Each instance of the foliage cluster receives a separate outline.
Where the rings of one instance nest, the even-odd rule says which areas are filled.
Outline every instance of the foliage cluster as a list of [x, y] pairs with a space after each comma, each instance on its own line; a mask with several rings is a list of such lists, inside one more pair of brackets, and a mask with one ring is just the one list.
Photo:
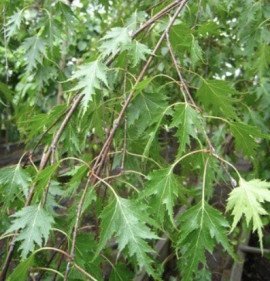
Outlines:
[[[266, 202], [270, 202], [269, 142], [270, 106], [270, 86], [269, 73], [270, 53], [269, 6], [266, 0], [211, 0], [207, 1], [181, 0], [174, 1], [146, 0], [141, 1], [103, 0], [88, 1], [32, 0], [3, 0], [0, 4], [2, 13], [0, 105], [1, 131], [7, 142], [23, 142], [27, 149], [18, 164], [0, 169], [0, 243], [6, 246], [0, 257], [2, 268], [0, 280], [28, 280], [29, 276], [38, 280], [134, 280], [143, 269], [155, 280], [162, 280], [166, 259], [162, 262], [154, 246], [164, 236], [171, 242], [171, 255], [175, 257], [178, 276], [183, 280], [211, 280], [211, 273], [207, 263], [206, 252], [213, 254], [217, 244], [236, 260], [234, 245], [240, 230], [250, 227], [257, 232], [261, 249], [263, 249], [263, 225], [268, 223]], [[240, 161], [248, 162], [252, 167], [250, 171], [241, 170]]]

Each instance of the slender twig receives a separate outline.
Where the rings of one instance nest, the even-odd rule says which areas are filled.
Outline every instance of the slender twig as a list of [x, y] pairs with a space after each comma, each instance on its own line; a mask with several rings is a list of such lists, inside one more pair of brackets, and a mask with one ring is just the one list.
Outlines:
[[[78, 206], [75, 223], [73, 233], [72, 245], [71, 246], [70, 255], [73, 261], [74, 257], [75, 247], [76, 243], [76, 239], [79, 225], [79, 221], [81, 216], [82, 208], [86, 195], [88, 187], [90, 183], [90, 177], [88, 177], [81, 197]], [[71, 267], [71, 260], [69, 260], [67, 264], [65, 274], [64, 281], [67, 281], [68, 279], [69, 272]]]
[[43, 194], [42, 205], [42, 207], [44, 207], [46, 203], [49, 190], [49, 187], [51, 183], [51, 178], [49, 178], [47, 183], [45, 187], [45, 190]]
[[[192, 97], [190, 93], [187, 85], [181, 73], [175, 57], [170, 42], [169, 35], [170, 34], [166, 33], [167, 43], [168, 48], [174, 65], [178, 75], [180, 81], [183, 86], [184, 93], [185, 93], [191, 102], [191, 103], [198, 112], [198, 113], [202, 114], [202, 110], [197, 106]], [[218, 158], [223, 169], [227, 175], [230, 181], [232, 187], [234, 187], [236, 186], [236, 182], [234, 178], [231, 175], [227, 168], [224, 164], [218, 157], [217, 160]], [[205, 126], [202, 124], [202, 129], [204, 133], [205, 137], [209, 147], [212, 152], [213, 156], [215, 153], [215, 149], [209, 137], [208, 136]]]
[[206, 179], [207, 169], [209, 161], [209, 155], [206, 159], [204, 166], [203, 176], [202, 191], [202, 209], [204, 209], [205, 203], [205, 193], [206, 183]]
[[9, 72], [8, 57], [7, 48], [8, 44], [7, 41], [6, 26], [6, 22], [5, 15], [6, 17], [5, 11], [6, 13], [5, 4], [3, 7], [3, 35], [4, 39], [5, 55], [5, 63], [6, 79], [6, 83], [8, 83], [9, 79], [9, 75], [8, 70]]
[[194, 107], [198, 112], [201, 112], [201, 109], [198, 108], [193, 99], [186, 84], [180, 71], [173, 51], [171, 46], [169, 37], [169, 33], [166, 33], [167, 45], [172, 59], [173, 63], [178, 75], [180, 82], [181, 82], [180, 86], [182, 93], [183, 91], [184, 97], [186, 94]]
[[[44, 247], [40, 249], [39, 249], [33, 253], [35, 253], [35, 254], [41, 251], [45, 250], [49, 250], [57, 252], [61, 254], [67, 258], [67, 259], [72, 260], [74, 259], [65, 251], [57, 248], [51, 247]], [[91, 280], [96, 281], [98, 280], [96, 279], [82, 268], [77, 264], [74, 262], [73, 261], [73, 266], [88, 278]]]
[[79, 95], [73, 100], [73, 103], [66, 115], [54, 138], [48, 150], [44, 156], [42, 157], [40, 165], [39, 170], [41, 170], [45, 167], [52, 152], [55, 148], [65, 128], [74, 112], [77, 107], [82, 99], [82, 97], [83, 96]]
[[74, 267], [87, 277], [91, 280], [95, 281], [99, 281], [91, 275], [82, 268], [75, 263], [74, 264], [73, 263]]
[[193, 30], [195, 28], [198, 22], [198, 20], [200, 16], [201, 10], [202, 0], [199, 0], [198, 7], [195, 20], [192, 28]]
[[[120, 167], [122, 171], [124, 168], [126, 152], [127, 144], [127, 117], [125, 113], [124, 120], [124, 133], [123, 146], [122, 151], [123, 151], [121, 163], [121, 165]], [[127, 76], [125, 71], [124, 78], [123, 92], [124, 94], [124, 101], [125, 103], [127, 98], [126, 93], [126, 88], [127, 78], [126, 80]]]
[[[262, 252], [260, 248], [249, 246], [242, 244], [240, 244], [239, 247], [240, 250], [244, 252], [255, 254], [262, 254]], [[270, 249], [263, 249], [263, 253], [265, 254], [269, 254], [270, 253]]]
[[[40, 164], [39, 168], [39, 172], [41, 172], [43, 170], [47, 163], [51, 154], [54, 150], [61, 136], [73, 113], [77, 107], [82, 98], [82, 96], [77, 96], [74, 100], [72, 105], [66, 115], [62, 123], [53, 139], [53, 140], [50, 146], [47, 151], [43, 154]], [[28, 206], [30, 203], [32, 199], [35, 187], [36, 187], [36, 183], [34, 183], [31, 187], [29, 191], [29, 194], [26, 201], [25, 206]]]
[[18, 234], [18, 232], [17, 230], [13, 237], [12, 241], [10, 243], [8, 252], [3, 266], [3, 269], [0, 276], [0, 281], [5, 281], [5, 279], [9, 265], [11, 261], [14, 248], [16, 235]]
[[[64, 40], [62, 46], [62, 51], [60, 60], [59, 64], [59, 68], [62, 73], [63, 73], [66, 65], [66, 59], [68, 44], [68, 38], [69, 34], [67, 26], [66, 29], [66, 36], [67, 36]], [[61, 81], [58, 86], [57, 100], [57, 104], [61, 104], [62, 100], [63, 92], [63, 87]]]
[[[6, 80], [6, 84], [8, 84], [9, 80], [9, 73], [8, 56], [8, 48], [7, 50], [8, 45], [7, 38], [6, 21], [6, 9], [4, 4], [3, 9], [3, 35], [4, 39], [5, 57], [5, 64]], [[10, 147], [9, 146], [9, 131], [6, 125], [5, 136], [5, 141], [7, 150], [9, 151]], [[6, 119], [8, 120], [10, 114], [9, 113], [9, 107], [8, 105], [5, 109], [5, 111]]]

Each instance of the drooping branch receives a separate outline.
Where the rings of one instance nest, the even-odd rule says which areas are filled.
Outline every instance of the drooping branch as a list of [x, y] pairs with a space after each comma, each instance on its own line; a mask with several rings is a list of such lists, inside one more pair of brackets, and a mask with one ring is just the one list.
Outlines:
[[[146, 71], [148, 68], [154, 57], [154, 56], [161, 45], [166, 36], [166, 35], [172, 26], [180, 12], [181, 12], [183, 8], [188, 1], [188, 0], [179, 1], [179, 5], [177, 9], [157, 43], [148, 59], [144, 65], [136, 81], [123, 106], [110, 131], [109, 135], [102, 148], [92, 168], [92, 170], [89, 174], [83, 193], [81, 197], [76, 216], [76, 221], [73, 232], [73, 236], [72, 245], [70, 253], [70, 257], [74, 257], [74, 253], [75, 247], [78, 228], [79, 219], [81, 215], [82, 204], [83, 204], [89, 184], [94, 185], [97, 181], [110, 148], [113, 139], [116, 132], [120, 125], [120, 123], [124, 116], [127, 108], [134, 95], [137, 86], [142, 80]], [[64, 281], [67, 281], [70, 269], [70, 263], [68, 263], [66, 269]]]
[[133, 87], [133, 88], [127, 98], [119, 114], [117, 119], [116, 119], [108, 137], [103, 146], [97, 158], [93, 167], [93, 172], [98, 176], [102, 168], [102, 166], [106, 157], [115, 134], [118, 128], [126, 110], [128, 106], [131, 101], [136, 90], [136, 88], [143, 78], [146, 71], [153, 59], [155, 54], [159, 48], [164, 39], [165, 39], [166, 35], [170, 29], [177, 17], [185, 5], [188, 1], [189, 0], [185, 0], [183, 1], [177, 1], [180, 3], [179, 6], [177, 10], [171, 19], [168, 25], [165, 30], [162, 34], [160, 38], [149, 57], [141, 71]]

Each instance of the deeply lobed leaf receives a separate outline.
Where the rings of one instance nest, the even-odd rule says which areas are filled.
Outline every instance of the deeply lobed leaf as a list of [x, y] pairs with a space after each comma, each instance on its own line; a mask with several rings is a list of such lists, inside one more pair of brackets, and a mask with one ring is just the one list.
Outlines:
[[228, 82], [221, 80], [203, 80], [203, 84], [199, 89], [197, 93], [198, 98], [203, 104], [207, 110], [212, 110], [214, 114], [220, 114], [223, 116], [228, 116], [233, 118], [237, 118], [235, 111], [234, 104], [236, 103], [236, 99], [231, 96], [237, 92]]
[[265, 136], [260, 132], [260, 130], [254, 126], [251, 126], [241, 122], [230, 122], [230, 126], [232, 134], [235, 138], [236, 148], [238, 151], [242, 152], [244, 156], [250, 157], [254, 157], [255, 155], [255, 150], [258, 146], [258, 144], [255, 139], [256, 138], [260, 138]]
[[183, 194], [179, 196], [183, 191], [183, 189], [179, 182], [178, 178], [172, 171], [171, 167], [163, 169], [153, 171], [148, 177], [148, 181], [144, 190], [140, 194], [139, 198], [150, 197], [154, 198], [150, 201], [154, 212], [158, 220], [162, 224], [164, 223], [165, 213], [166, 211], [173, 225], [174, 223], [174, 213], [173, 209], [178, 196], [183, 199]]
[[190, 137], [197, 138], [197, 135], [198, 131], [201, 127], [199, 114], [190, 106], [186, 104], [180, 104], [175, 107], [175, 111], [173, 115], [173, 119], [171, 124], [170, 125], [171, 129], [173, 127], [177, 127], [177, 130], [176, 135], [178, 138], [179, 143], [178, 154], [182, 154], [186, 147], [186, 145], [190, 145]]
[[250, 224], [251, 221], [253, 226], [253, 231], [257, 231], [259, 238], [261, 251], [263, 247], [262, 242], [262, 232], [263, 224], [261, 218], [262, 215], [268, 215], [267, 211], [263, 208], [262, 204], [265, 202], [270, 202], [270, 183], [256, 179], [246, 181], [241, 177], [239, 181], [239, 186], [233, 189], [230, 194], [228, 199], [226, 211], [231, 211], [234, 218], [231, 230], [233, 230], [242, 217], [245, 216], [247, 224]]
[[106, 56], [112, 54], [116, 54], [119, 48], [122, 51], [127, 49], [127, 44], [128, 46], [131, 42], [131, 38], [129, 29], [126, 27], [114, 27], [108, 32], [107, 33], [101, 40], [100, 50], [103, 56]]
[[37, 36], [30, 37], [26, 39], [25, 40], [21, 46], [21, 47], [25, 52], [25, 56], [27, 68], [27, 71], [31, 72], [30, 71], [37, 67], [37, 63], [38, 63], [42, 64], [43, 58], [44, 57], [46, 57], [46, 46], [47, 44], [45, 40], [40, 37], [36, 35]]
[[98, 60], [96, 60], [81, 66], [75, 72], [72, 77], [72, 79], [78, 79], [78, 84], [73, 88], [72, 89], [73, 91], [80, 90], [82, 95], [84, 95], [82, 103], [83, 110], [84, 114], [88, 107], [88, 102], [92, 100], [92, 97], [95, 93], [95, 89], [100, 89], [101, 85], [100, 87], [101, 82], [108, 86], [107, 79], [107, 73], [106, 75], [107, 68], [103, 63]]
[[21, 168], [20, 164], [16, 164], [18, 165], [8, 167], [1, 169], [0, 170], [0, 189], [3, 195], [4, 203], [3, 208], [6, 209], [6, 207], [10, 204], [13, 199], [21, 193], [23, 193], [26, 199], [28, 193], [28, 189], [31, 181], [30, 175], [23, 169]]
[[22, 241], [19, 248], [21, 251], [21, 256], [23, 259], [26, 258], [29, 253], [33, 252], [35, 244], [41, 246], [44, 240], [45, 244], [49, 236], [49, 232], [54, 221], [50, 214], [49, 214], [42, 208], [40, 204], [38, 205], [34, 205], [25, 207], [11, 216], [15, 219], [13, 219], [12, 224], [6, 232], [6, 234], [11, 233], [15, 231], [20, 230], [20, 232], [16, 238], [16, 241]]
[[100, 240], [96, 256], [105, 246], [108, 240], [115, 236], [118, 243], [118, 248], [119, 252], [127, 248], [130, 257], [135, 256], [138, 264], [140, 268], [144, 267], [148, 273], [158, 279], [158, 277], [152, 266], [153, 260], [148, 254], [153, 252], [153, 249], [147, 244], [146, 240], [159, 238], [146, 225], [147, 219], [147, 213], [140, 210], [140, 207], [132, 201], [124, 198], [117, 197], [117, 198], [111, 201], [104, 209], [101, 215], [101, 227]]
[[200, 202], [189, 209], [180, 216], [180, 232], [179, 239], [177, 243], [177, 247], [182, 249], [182, 256], [180, 260], [180, 265], [182, 276], [181, 280], [186, 281], [192, 280], [194, 273], [198, 271], [198, 266], [201, 262], [205, 267], [206, 265], [205, 251], [212, 253], [215, 245], [215, 244], [220, 243], [223, 247], [231, 256], [235, 257], [231, 246], [226, 235], [226, 230], [229, 226], [229, 224], [219, 211], [212, 207], [207, 202]]

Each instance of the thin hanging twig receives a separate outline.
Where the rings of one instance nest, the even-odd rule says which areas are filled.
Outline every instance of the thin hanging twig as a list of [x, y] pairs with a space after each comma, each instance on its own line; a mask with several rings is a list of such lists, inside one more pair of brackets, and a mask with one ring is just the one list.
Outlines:
[[88, 188], [90, 184], [90, 177], [88, 177], [87, 181], [83, 190], [82, 197], [81, 195], [80, 201], [78, 205], [75, 223], [73, 233], [72, 243], [71, 247], [70, 254], [71, 259], [68, 262], [66, 268], [64, 279], [64, 281], [67, 281], [68, 279], [69, 272], [71, 267], [71, 264], [74, 259], [75, 248], [77, 235], [82, 209], [83, 204], [85, 199]]
[[[125, 113], [124, 120], [124, 131], [123, 146], [122, 151], [123, 151], [120, 168], [122, 170], [124, 169], [125, 159], [127, 144], [127, 117]], [[126, 95], [126, 90], [127, 76], [125, 71], [124, 76], [124, 84], [123, 89], [124, 101], [125, 103], [127, 98]], [[126, 70], [127, 72], [127, 69]]]
[[198, 22], [198, 20], [200, 16], [202, 3], [202, 0], [199, 0], [198, 7], [195, 20], [192, 28], [190, 29], [194, 29], [196, 26]]
[[[186, 83], [181, 73], [172, 48], [170, 42], [169, 35], [168, 33], [166, 34], [167, 44], [168, 48], [174, 65], [178, 75], [180, 81], [182, 85], [182, 87], [181, 89], [183, 92], [189, 99], [194, 108], [198, 111], [197, 112], [201, 114], [202, 113], [202, 109], [199, 108], [194, 101]], [[223, 169], [227, 175], [230, 181], [232, 187], [235, 187], [236, 185], [236, 181], [232, 176], [227, 168], [221, 160], [220, 163]], [[210, 139], [207, 134], [205, 126], [202, 123], [202, 129], [206, 138], [206, 140], [210, 149], [213, 155], [214, 153], [215, 155], [215, 149]]]

